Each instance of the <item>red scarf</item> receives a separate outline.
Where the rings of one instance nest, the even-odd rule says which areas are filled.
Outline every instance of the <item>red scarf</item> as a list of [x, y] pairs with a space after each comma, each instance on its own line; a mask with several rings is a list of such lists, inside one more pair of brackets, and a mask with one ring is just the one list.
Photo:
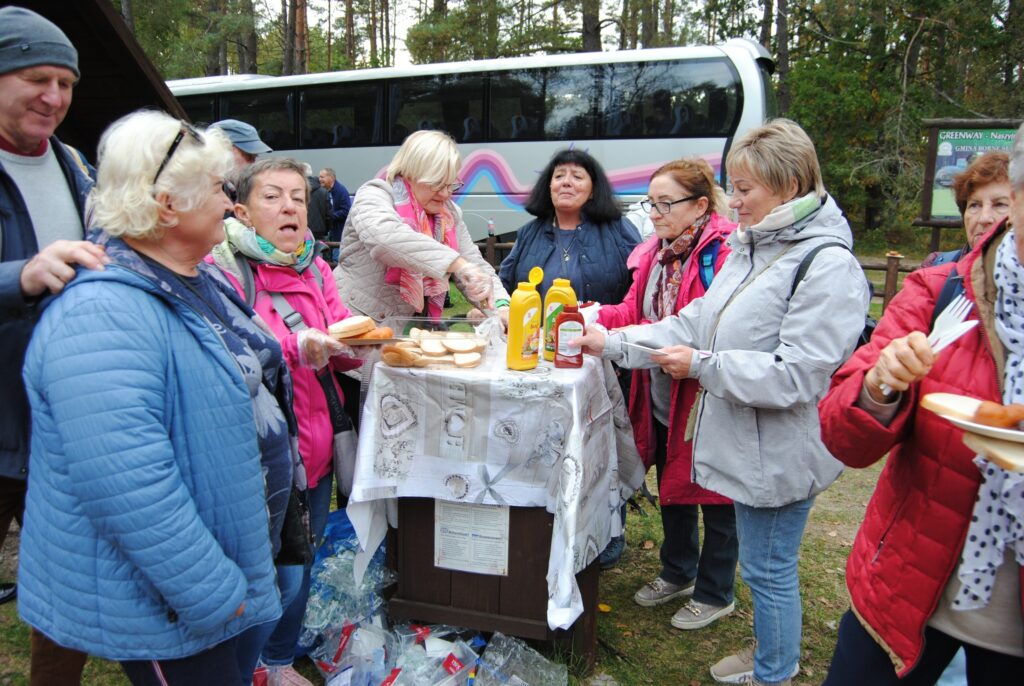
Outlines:
[[702, 230], [710, 219], [710, 215], [704, 215], [684, 231], [666, 247], [659, 251], [657, 260], [662, 266], [662, 274], [658, 281], [652, 301], [652, 307], [656, 320], [660, 320], [675, 313], [675, 306], [678, 296], [683, 274], [683, 266], [686, 260], [698, 243]]

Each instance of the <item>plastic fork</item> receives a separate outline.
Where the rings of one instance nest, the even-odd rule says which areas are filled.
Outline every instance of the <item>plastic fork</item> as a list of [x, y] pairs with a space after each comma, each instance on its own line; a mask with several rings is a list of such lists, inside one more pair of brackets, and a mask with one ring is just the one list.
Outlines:
[[[931, 332], [929, 334], [927, 340], [934, 353], [938, 353], [961, 336], [975, 327], [979, 320], [965, 322], [966, 318], [973, 308], [973, 304], [962, 293], [950, 302], [948, 306], [937, 316]], [[887, 384], [881, 383], [880, 389], [884, 396], [889, 396], [894, 392]]]

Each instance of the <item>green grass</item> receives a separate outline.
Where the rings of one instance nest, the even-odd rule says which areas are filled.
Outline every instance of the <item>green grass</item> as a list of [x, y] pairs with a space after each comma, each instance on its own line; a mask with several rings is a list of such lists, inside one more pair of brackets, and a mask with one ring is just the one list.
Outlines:
[[[675, 603], [656, 608], [641, 608], [632, 602], [632, 593], [659, 573], [658, 548], [662, 539], [659, 513], [645, 503], [645, 514], [630, 513], [627, 523], [627, 548], [618, 566], [601, 574], [599, 600], [610, 607], [610, 612], [598, 614], [598, 653], [595, 673], [606, 673], [623, 686], [647, 684], [697, 686], [714, 683], [707, 671], [711, 664], [743, 645], [752, 630], [752, 609], [748, 587], [737, 580], [737, 611], [700, 631], [684, 632], [671, 627], [668, 620], [678, 607]], [[801, 673], [793, 682], [801, 686], [821, 683], [827, 670], [835, 640], [837, 623], [848, 604], [844, 581], [845, 561], [880, 469], [878, 465], [866, 470], [849, 470], [828, 490], [819, 496], [809, 520], [801, 551], [800, 572], [804, 614]], [[29, 657], [27, 627], [18, 620], [13, 602], [0, 607], [0, 686], [27, 684]], [[102, 686], [128, 684], [117, 666], [104, 660], [89, 659], [83, 684]], [[12, 532], [4, 549], [0, 578], [11, 578], [18, 535]], [[567, 655], [544, 650], [547, 655], [571, 665], [573, 684], [586, 683]], [[319, 684], [314, 667], [305, 659], [296, 665], [302, 673]], [[653, 472], [648, 479], [654, 491]]]

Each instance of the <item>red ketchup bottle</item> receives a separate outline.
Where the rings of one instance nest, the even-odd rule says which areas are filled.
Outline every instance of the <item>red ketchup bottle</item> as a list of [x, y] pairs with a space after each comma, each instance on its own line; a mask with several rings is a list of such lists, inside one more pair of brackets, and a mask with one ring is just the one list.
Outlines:
[[569, 348], [569, 343], [585, 334], [584, 319], [577, 306], [567, 304], [557, 318], [555, 324], [555, 344], [554, 367], [559, 368], [580, 368], [583, 363], [583, 357], [582, 348]]

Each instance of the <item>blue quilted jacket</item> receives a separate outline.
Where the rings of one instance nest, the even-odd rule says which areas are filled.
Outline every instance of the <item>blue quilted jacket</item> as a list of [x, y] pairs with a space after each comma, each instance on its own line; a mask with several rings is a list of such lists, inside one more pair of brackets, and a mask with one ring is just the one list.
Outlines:
[[[173, 659], [203, 651], [254, 625], [276, 619], [282, 613], [269, 542], [267, 509], [250, 394], [218, 334], [186, 303], [157, 289], [151, 280], [123, 265], [111, 264], [102, 273], [82, 270], [42, 316], [27, 353], [24, 376], [32, 408], [31, 464], [19, 569], [19, 611], [25, 621], [62, 645], [112, 660]], [[244, 601], [244, 614], [234, 616]]]

